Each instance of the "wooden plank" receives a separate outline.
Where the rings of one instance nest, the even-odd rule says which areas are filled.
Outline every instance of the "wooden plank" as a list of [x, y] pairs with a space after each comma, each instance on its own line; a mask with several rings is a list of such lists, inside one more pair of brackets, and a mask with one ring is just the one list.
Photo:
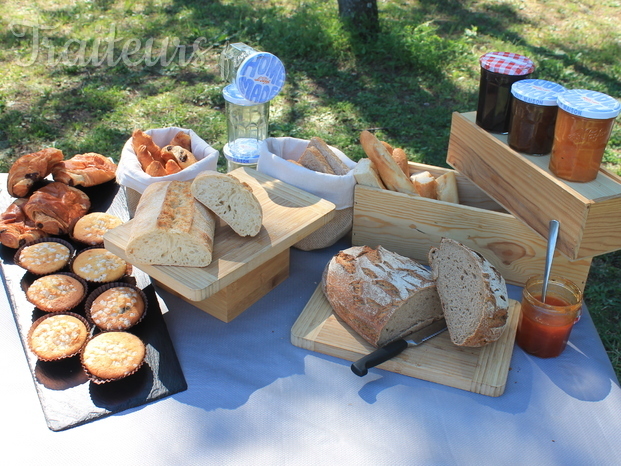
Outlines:
[[[429, 248], [438, 246], [443, 236], [454, 239], [479, 252], [496, 267], [508, 283], [522, 285], [532, 276], [543, 274], [546, 252], [546, 240], [522, 222], [509, 213], [486, 210], [463, 204], [455, 204], [359, 185], [355, 189], [354, 218], [352, 236], [353, 245], [382, 246], [387, 249], [427, 264]], [[588, 258], [573, 261], [557, 251], [554, 256], [553, 271], [576, 283], [581, 289], [585, 287], [592, 259]], [[460, 184], [472, 183], [460, 174], [455, 173]], [[481, 191], [482, 196], [488, 197]]]
[[[458, 347], [451, 342], [447, 331], [417, 347], [408, 347], [402, 354], [376, 367], [386, 370], [444, 385], [493, 397], [501, 396], [505, 390], [518, 322], [520, 307], [518, 301], [510, 300], [508, 327], [499, 341], [481, 348], [472, 348]], [[350, 361], [354, 361], [375, 349], [360, 337], [339, 318], [335, 315], [319, 285], [291, 329], [291, 343], [299, 347]]]
[[[621, 207], [621, 179], [601, 168], [596, 180], [588, 183], [567, 182], [554, 176], [548, 168], [549, 156], [528, 156], [515, 151], [508, 146], [505, 135], [492, 134], [477, 126], [474, 112], [464, 114], [453, 113], [452, 125], [447, 156], [447, 162], [481, 188], [493, 199], [536, 231], [540, 236], [547, 238], [550, 219], [558, 219], [561, 225], [557, 247], [571, 260], [597, 255], [621, 249], [621, 216], [617, 215]], [[589, 215], [595, 204], [601, 213]]]
[[[240, 168], [230, 173], [250, 185], [262, 206], [264, 216], [262, 229], [256, 237], [241, 237], [225, 224], [217, 226], [215, 235], [213, 259], [209, 266], [201, 268], [189, 267], [157, 266], [134, 264], [156, 280], [190, 301], [201, 302], [245, 276], [254, 269], [264, 264], [330, 221], [334, 215], [334, 204], [281, 181], [247, 168]], [[123, 225], [107, 232], [105, 236], [105, 246], [112, 252], [126, 259], [125, 250], [131, 229], [131, 220]]]

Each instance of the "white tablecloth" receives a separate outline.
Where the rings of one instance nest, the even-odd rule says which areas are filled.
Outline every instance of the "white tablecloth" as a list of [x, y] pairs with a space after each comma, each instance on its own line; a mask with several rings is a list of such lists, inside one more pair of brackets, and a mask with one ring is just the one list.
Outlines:
[[[239, 464], [280, 465], [332, 464], [351, 465], [417, 464], [502, 465], [605, 465], [621, 463], [621, 389], [587, 310], [574, 329], [567, 349], [559, 358], [546, 360], [529, 356], [515, 347], [505, 393], [496, 399], [376, 369], [361, 379], [350, 371], [350, 362], [295, 347], [290, 342], [290, 329], [314, 291], [329, 257], [348, 245], [342, 241], [329, 249], [307, 252], [292, 249], [289, 278], [230, 323], [224, 323], [162, 290], [161, 296], [168, 309], [164, 316], [189, 388], [165, 399], [60, 432], [48, 430], [5, 293], [0, 291], [0, 375], [0, 410], [4, 423], [1, 454], [4, 464], [74, 465], [79, 464], [150, 465]], [[519, 299], [519, 288], [510, 287], [511, 298]]]

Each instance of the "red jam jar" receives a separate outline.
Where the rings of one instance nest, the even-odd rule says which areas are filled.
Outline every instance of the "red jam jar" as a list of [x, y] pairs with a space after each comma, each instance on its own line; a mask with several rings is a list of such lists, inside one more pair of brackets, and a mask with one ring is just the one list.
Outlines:
[[529, 78], [535, 68], [534, 63], [528, 58], [519, 54], [507, 52], [489, 52], [479, 59], [481, 70], [477, 110], [476, 115], [476, 124], [487, 131], [504, 134], [508, 132], [510, 120], [512, 95], [511, 94], [511, 86], [518, 81]]
[[564, 350], [573, 327], [581, 315], [582, 301], [582, 292], [573, 282], [559, 277], [550, 277], [547, 290], [545, 303], [541, 301], [543, 285], [543, 277], [531, 277], [524, 286], [521, 305], [521, 312], [516, 335], [516, 342], [523, 350], [532, 355], [542, 358], [551, 358], [559, 356]]
[[553, 174], [562, 179], [575, 182], [588, 182], [596, 179], [606, 147], [610, 137], [615, 120], [621, 110], [621, 104], [615, 99], [603, 93], [587, 90], [577, 89], [567, 91], [559, 95], [558, 100], [559, 110], [555, 127], [555, 135], [550, 160], [549, 169]]
[[525, 79], [512, 84], [511, 93], [513, 97], [511, 118], [508, 139], [509, 146], [515, 150], [530, 155], [542, 155], [549, 154], [553, 145], [554, 131], [558, 111], [557, 102], [557, 96], [566, 90], [558, 83], [537, 79]]

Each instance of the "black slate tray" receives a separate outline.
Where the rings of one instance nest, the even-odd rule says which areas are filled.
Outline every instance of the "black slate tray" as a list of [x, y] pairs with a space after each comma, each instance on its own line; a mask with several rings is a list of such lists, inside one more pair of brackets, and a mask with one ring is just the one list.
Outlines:
[[[122, 380], [99, 385], [89, 381], [83, 373], [78, 356], [61, 361], [40, 362], [28, 348], [26, 338], [32, 322], [44, 314], [26, 300], [22, 284], [33, 279], [22, 268], [14, 264], [13, 258], [15, 250], [0, 245], [1, 269], [3, 281], [47, 424], [52, 431], [61, 431], [158, 400], [187, 389], [187, 385], [163, 317], [154, 288], [148, 276], [134, 267], [131, 278], [145, 292], [148, 302], [147, 314], [141, 322], [130, 330], [146, 343], [146, 362], [138, 372]], [[112, 181], [102, 186], [84, 189], [92, 201], [91, 211], [108, 211], [128, 221], [127, 206], [123, 190]], [[3, 211], [14, 200], [6, 193], [6, 173], [0, 177], [1, 194], [0, 205]], [[76, 308], [72, 311], [84, 314], [84, 309]]]

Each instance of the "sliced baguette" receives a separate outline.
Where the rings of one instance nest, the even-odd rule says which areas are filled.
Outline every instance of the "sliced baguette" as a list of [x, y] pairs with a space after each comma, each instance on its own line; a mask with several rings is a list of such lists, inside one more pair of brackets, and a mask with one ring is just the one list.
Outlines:
[[436, 178], [436, 185], [437, 199], [439, 200], [456, 204], [459, 204], [459, 197], [456, 176], [454, 171], [448, 171], [440, 176]]
[[360, 138], [361, 144], [368, 158], [372, 160], [377, 170], [382, 181], [387, 189], [403, 193], [413, 194], [418, 195], [413, 184], [398, 165], [384, 145], [371, 133], [365, 130], [361, 133]]
[[410, 171], [407, 157], [403, 149], [399, 148], [394, 148], [391, 154], [396, 163], [400, 167], [404, 174], [408, 177], [410, 176]]
[[194, 197], [224, 221], [240, 236], [256, 236], [261, 229], [263, 216], [261, 205], [252, 191], [251, 187], [231, 175], [208, 170], [201, 173], [194, 179], [191, 185], [191, 192]]
[[322, 288], [335, 313], [347, 323], [352, 329], [373, 346], [378, 347], [383, 346], [412, 332], [427, 326], [443, 316], [441, 304], [429, 270], [414, 260], [389, 251], [380, 246], [376, 250], [366, 246], [354, 246], [335, 255], [327, 265], [322, 276]]
[[432, 199], [437, 199], [437, 183], [435, 177], [428, 171], [423, 171], [410, 176], [411, 181], [412, 181], [417, 192], [420, 196]]
[[364, 158], [359, 160], [354, 170], [353, 174], [355, 179], [358, 184], [368, 186], [380, 188], [385, 190], [385, 186], [381, 180], [371, 160], [367, 158]]
[[508, 315], [508, 293], [504, 279], [496, 269], [485, 258], [475, 251], [456, 241], [448, 238], [443, 238], [439, 247], [430, 249], [429, 261], [446, 320], [448, 329], [452, 342], [457, 346], [480, 347], [498, 340], [502, 335], [506, 327]]
[[133, 220], [126, 251], [129, 262], [140, 264], [203, 267], [210, 264], [212, 260], [215, 220], [214, 215], [191, 196], [191, 181], [160, 181], [151, 184], [146, 188], [139, 201]]

